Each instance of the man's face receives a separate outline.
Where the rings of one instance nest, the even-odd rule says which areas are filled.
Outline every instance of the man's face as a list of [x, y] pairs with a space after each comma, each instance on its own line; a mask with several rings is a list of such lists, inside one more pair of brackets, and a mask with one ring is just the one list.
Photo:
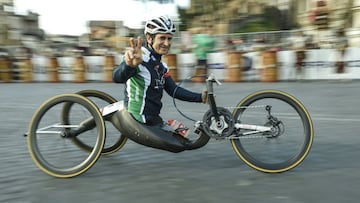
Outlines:
[[152, 47], [154, 51], [158, 54], [162, 55], [166, 55], [169, 51], [171, 46], [172, 38], [172, 34], [156, 34], [154, 38], [155, 39], [151, 39], [151, 37], [148, 37], [148, 43], [150, 43], [150, 45], [152, 40], [152, 46]]

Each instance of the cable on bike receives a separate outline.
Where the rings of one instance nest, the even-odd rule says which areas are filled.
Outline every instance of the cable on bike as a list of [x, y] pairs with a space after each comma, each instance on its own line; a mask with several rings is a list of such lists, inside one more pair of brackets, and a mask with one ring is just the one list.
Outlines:
[[207, 77], [207, 74], [201, 74], [203, 75], [190, 76], [182, 80], [177, 86], [174, 91], [172, 96], [173, 100], [173, 103], [175, 108], [179, 113], [181, 115], [187, 119], [192, 121], [195, 122], [196, 122], [196, 120], [188, 116], [182, 112], [180, 110], [177, 106], [175, 99], [175, 95], [177, 90], [178, 90], [179, 86], [180, 88], [182, 84], [185, 80], [190, 80], [195, 77]]

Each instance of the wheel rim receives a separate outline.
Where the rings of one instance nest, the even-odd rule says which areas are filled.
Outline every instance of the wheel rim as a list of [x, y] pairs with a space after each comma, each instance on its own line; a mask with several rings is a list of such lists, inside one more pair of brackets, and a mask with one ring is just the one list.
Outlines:
[[[53, 97], [44, 103], [35, 113], [30, 124], [28, 139], [28, 146], [32, 158], [38, 167], [46, 173], [55, 177], [65, 178], [77, 176], [88, 170], [98, 159], [105, 141], [105, 129], [104, 122], [95, 105], [85, 98], [79, 95], [71, 94], [65, 94]], [[88, 113], [82, 114], [86, 117], [92, 116], [97, 126], [91, 131], [83, 133], [78, 136], [86, 136], [93, 140], [92, 141], [94, 146], [92, 151], [88, 152], [80, 151], [77, 146], [74, 145], [70, 138], [63, 138], [60, 133], [64, 127], [59, 115], [64, 104], [69, 102], [74, 103], [74, 107], [72, 110], [81, 112], [83, 113], [87, 111]], [[85, 119], [79, 116], [77, 122]], [[79, 124], [74, 122], [69, 124], [73, 125]]]
[[257, 170], [274, 173], [287, 171], [299, 165], [306, 157], [311, 147], [313, 139], [313, 129], [311, 120], [309, 114], [303, 105], [296, 99], [289, 94], [278, 91], [265, 91], [258, 92], [247, 97], [237, 105], [245, 108], [239, 108], [234, 111], [234, 118], [244, 123], [265, 125], [266, 121], [264, 120], [259, 121], [259, 118], [266, 118], [266, 112], [261, 106], [272, 104], [273, 114], [280, 119], [285, 127], [284, 134], [273, 138], [268, 138], [261, 136], [254, 135], [252, 139], [248, 139], [252, 137], [242, 138], [239, 140], [232, 140], [232, 146], [239, 157], [249, 166]]
[[[124, 146], [127, 140], [126, 136], [124, 136], [115, 128], [111, 122], [105, 119], [105, 123], [106, 131], [107, 132], [104, 147], [102, 151], [102, 155], [109, 155], [118, 151]], [[96, 90], [85, 90], [75, 93], [85, 97], [89, 99], [96, 104], [98, 108], [100, 108], [106, 105], [116, 102], [117, 100], [109, 95], [103, 92]], [[75, 137], [72, 141], [83, 150], [90, 151], [92, 150], [92, 146], [87, 143], [79, 138]], [[66, 124], [68, 122], [70, 111], [71, 113], [71, 103], [70, 105], [65, 106], [63, 112], [62, 111], [63, 116], [62, 118]]]

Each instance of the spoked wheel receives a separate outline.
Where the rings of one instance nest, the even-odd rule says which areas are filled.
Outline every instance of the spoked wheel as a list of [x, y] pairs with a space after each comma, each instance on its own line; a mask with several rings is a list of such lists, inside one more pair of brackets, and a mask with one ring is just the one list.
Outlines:
[[[106, 135], [105, 144], [102, 151], [102, 155], [108, 155], [118, 151], [126, 144], [127, 138], [120, 133], [107, 118], [104, 118], [105, 122], [106, 130]], [[100, 108], [113, 103], [117, 102], [117, 100], [111, 96], [103, 92], [95, 90], [85, 90], [75, 93], [86, 97], [96, 104], [98, 108]], [[76, 113], [72, 111], [72, 103], [68, 103], [63, 107], [62, 118], [64, 123], [70, 123], [71, 114]], [[87, 151], [91, 151], [93, 146], [91, 143], [88, 143], [80, 137], [76, 137], [71, 140], [81, 148]]]
[[[79, 175], [83, 173], [93, 166], [101, 154], [105, 140], [105, 126], [104, 121], [96, 105], [85, 97], [77, 94], [63, 94], [52, 97], [43, 103], [34, 114], [29, 125], [28, 136], [28, 147], [32, 158], [38, 167], [46, 173], [52, 176], [60, 178], [69, 178]], [[92, 145], [92, 150], [88, 151], [79, 150], [72, 140], [75, 136], [80, 137]], [[67, 104], [72, 103], [70, 123], [64, 123], [61, 117], [64, 105], [69, 105]]]
[[234, 117], [237, 123], [264, 126], [272, 129], [268, 131], [264, 131], [246, 130], [242, 129], [237, 131], [238, 137], [234, 137], [231, 141], [233, 148], [238, 156], [248, 165], [253, 168], [260, 171], [270, 173], [279, 173], [292, 169], [301, 163], [308, 154], [312, 145], [314, 136], [313, 125], [309, 114], [302, 103], [294, 97], [284, 92], [273, 90], [264, 90], [252, 94], [243, 99], [237, 106], [233, 113]]

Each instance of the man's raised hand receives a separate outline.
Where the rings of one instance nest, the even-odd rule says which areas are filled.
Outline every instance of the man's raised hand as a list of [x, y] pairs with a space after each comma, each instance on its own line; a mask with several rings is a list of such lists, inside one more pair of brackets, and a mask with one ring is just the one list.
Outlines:
[[137, 67], [142, 61], [142, 53], [141, 49], [142, 45], [142, 41], [141, 37], [138, 37], [136, 42], [134, 38], [130, 38], [129, 43], [130, 41], [130, 48], [125, 53], [125, 63], [129, 66], [133, 67]]

